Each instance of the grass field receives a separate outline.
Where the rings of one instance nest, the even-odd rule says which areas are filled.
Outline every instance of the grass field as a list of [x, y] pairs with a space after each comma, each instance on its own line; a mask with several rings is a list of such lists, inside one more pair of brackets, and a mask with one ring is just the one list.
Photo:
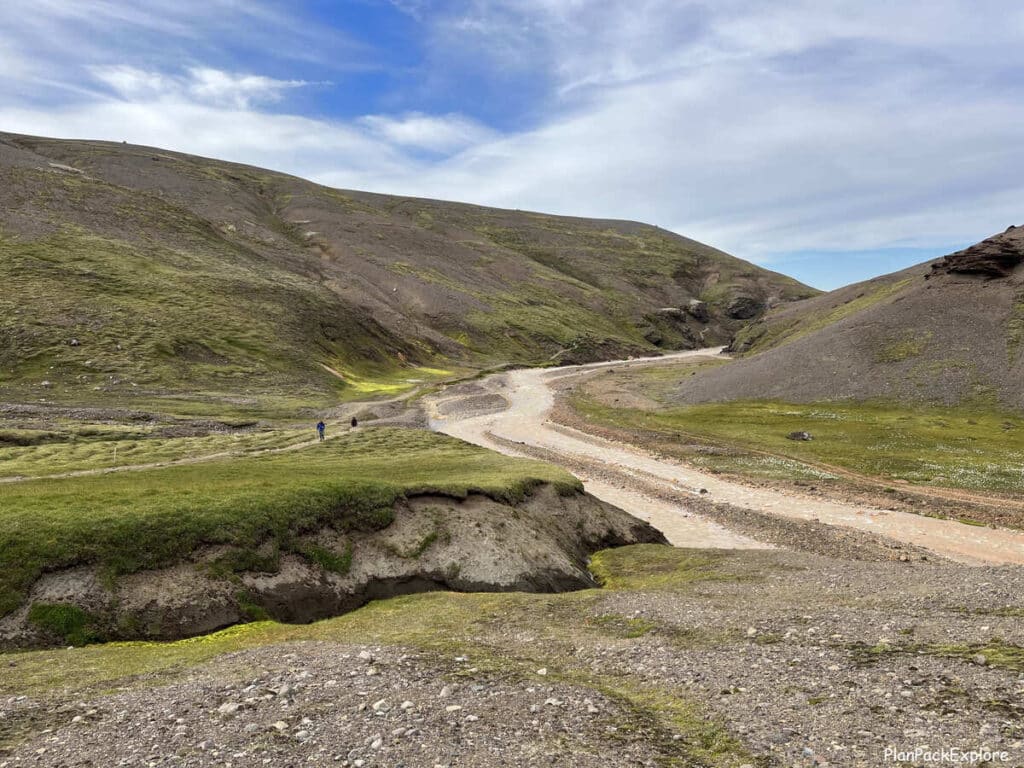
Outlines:
[[[613, 427], [648, 430], [681, 444], [717, 446], [735, 450], [694, 452], [685, 458], [710, 469], [771, 478], [812, 479], [830, 476], [814, 464], [830, 465], [883, 480], [1016, 494], [1024, 493], [1024, 417], [978, 406], [951, 408], [897, 406], [893, 404], [844, 402], [806, 404], [754, 401], [673, 406], [668, 398], [680, 381], [694, 370], [691, 366], [632, 374], [630, 380], [619, 380], [622, 386], [659, 404], [650, 408], [618, 408], [605, 397], [595, 397], [581, 391], [572, 398], [573, 408], [590, 420]], [[792, 441], [786, 435], [805, 430], [814, 438], [809, 441]]]
[[567, 472], [540, 462], [516, 460], [433, 433], [392, 428], [377, 428], [353, 433], [308, 448], [276, 454], [85, 477], [0, 484], [0, 616], [22, 603], [27, 588], [45, 570], [94, 563], [111, 576], [172, 563], [205, 544], [228, 543], [250, 549], [268, 540], [286, 542], [291, 536], [327, 525], [343, 531], [356, 527], [380, 528], [390, 523], [393, 503], [402, 496], [432, 492], [461, 498], [474, 491], [502, 500], [519, 500], [535, 485], [549, 481], [565, 492], [580, 486]]
[[156, 428], [106, 425], [85, 425], [71, 427], [63, 431], [11, 429], [0, 429], [0, 478], [45, 476], [71, 472], [141, 465], [202, 457], [224, 453], [241, 454], [288, 447], [312, 440], [316, 437], [312, 428], [278, 429], [212, 434], [192, 437], [162, 437], [157, 435]]

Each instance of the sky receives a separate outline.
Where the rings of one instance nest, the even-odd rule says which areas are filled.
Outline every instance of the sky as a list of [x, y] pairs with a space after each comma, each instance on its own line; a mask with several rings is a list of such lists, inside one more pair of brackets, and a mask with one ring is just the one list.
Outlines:
[[964, 247], [1024, 219], [1024, 3], [1015, 0], [277, 0], [4, 0], [0, 8], [0, 130], [59, 137], [121, 140], [269, 167], [333, 186], [574, 215], [639, 220], [673, 230], [826, 290], [888, 272]]

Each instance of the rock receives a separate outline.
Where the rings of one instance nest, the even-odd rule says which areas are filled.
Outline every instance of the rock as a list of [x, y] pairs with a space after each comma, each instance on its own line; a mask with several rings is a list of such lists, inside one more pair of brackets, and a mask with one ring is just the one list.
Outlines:
[[679, 318], [684, 317], [684, 310], [676, 307], [665, 307], [663, 308], [659, 308], [655, 310], [655, 314], [666, 317]]
[[401, 703], [400, 708], [403, 710], [409, 710], [413, 709], [415, 705], [412, 701], [406, 700]]
[[220, 705], [217, 711], [223, 715], [233, 715], [243, 708], [242, 703], [232, 702], [227, 702]]
[[1004, 232], [986, 239], [968, 248], [946, 256], [938, 263], [932, 266], [934, 271], [944, 271], [948, 273], [973, 274], [993, 278], [1007, 277], [1013, 270], [1024, 262], [1024, 228], [1012, 227]]
[[276, 721], [271, 727], [279, 732], [285, 732], [288, 728], [288, 724], [283, 721]]
[[708, 323], [711, 318], [707, 303], [697, 299], [691, 299], [685, 308], [688, 314], [701, 323]]
[[77, 338], [73, 338], [68, 341], [68, 345], [72, 347], [76, 347], [80, 346], [80, 342]]
[[809, 432], [803, 431], [795, 431], [787, 434], [787, 439], [795, 441], [810, 441], [814, 438]]
[[458, 705], [449, 705], [444, 708], [447, 713], [452, 713], [457, 712], [462, 710], [462, 706]]
[[760, 301], [752, 297], [746, 296], [737, 296], [730, 301], [726, 309], [726, 313], [730, 318], [737, 319], [749, 319], [761, 314], [764, 310], [764, 304]]
[[664, 336], [660, 330], [651, 326], [647, 326], [641, 329], [642, 334], [645, 340], [654, 345], [659, 345], [664, 342]]
[[294, 738], [296, 741], [303, 742], [308, 741], [311, 737], [310, 731], [305, 730], [301, 730], [294, 734]]
[[746, 636], [752, 638], [754, 637], [759, 633], [755, 627], [749, 627], [746, 631]]
[[371, 653], [365, 650], [361, 650], [358, 655], [358, 658], [365, 661], [372, 661], [373, 657]]
[[988, 663], [987, 657], [979, 653], [980, 654], [975, 654], [972, 658], [973, 663], [980, 666], [986, 666]]
[[438, 696], [440, 698], [445, 698], [449, 697], [452, 693], [452, 689], [450, 685], [445, 685], [441, 690]]
[[537, 674], [541, 676], [546, 676], [548, 672], [547, 668], [541, 668], [537, 670]]

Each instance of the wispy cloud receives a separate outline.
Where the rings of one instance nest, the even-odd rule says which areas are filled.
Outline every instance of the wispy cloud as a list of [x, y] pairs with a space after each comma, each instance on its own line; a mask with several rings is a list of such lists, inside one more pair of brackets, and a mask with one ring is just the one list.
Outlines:
[[258, 104], [272, 103], [281, 99], [284, 91], [312, 84], [302, 80], [280, 80], [258, 75], [227, 72], [209, 67], [190, 67], [181, 75], [142, 70], [134, 67], [121, 65], [89, 68], [94, 77], [111, 88], [117, 95], [127, 100], [147, 100], [173, 98], [190, 98], [199, 102], [242, 109], [246, 109]]
[[373, 133], [394, 144], [437, 152], [448, 153], [485, 143], [495, 138], [496, 132], [477, 122], [459, 114], [431, 115], [415, 112], [397, 116], [373, 115], [363, 117], [360, 122]]

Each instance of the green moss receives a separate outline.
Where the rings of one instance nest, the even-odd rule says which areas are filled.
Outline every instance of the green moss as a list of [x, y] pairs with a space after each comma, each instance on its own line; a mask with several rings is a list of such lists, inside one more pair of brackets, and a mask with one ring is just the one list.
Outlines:
[[271, 554], [263, 554], [253, 549], [235, 549], [224, 554], [215, 559], [209, 566], [210, 573], [215, 577], [227, 577], [244, 572], [277, 573], [280, 568], [279, 554], [275, 546]]
[[1024, 672], [1024, 648], [994, 638], [989, 643], [965, 644], [915, 644], [896, 646], [882, 643], [872, 646], [861, 644], [854, 644], [848, 648], [854, 658], [864, 663], [869, 663], [881, 656], [889, 654], [897, 654], [928, 655], [959, 659], [976, 664], [975, 657], [984, 657], [986, 664], [1019, 672]]
[[610, 635], [627, 639], [634, 639], [644, 636], [656, 628], [656, 623], [643, 618], [628, 618], [613, 614], [603, 614], [589, 620], [589, 624]]
[[596, 580], [605, 588], [616, 590], [668, 590], [685, 588], [695, 582], [714, 580], [732, 580], [736, 578], [723, 569], [724, 560], [720, 557], [706, 552], [696, 552], [659, 545], [637, 545], [630, 547], [602, 551], [592, 557], [589, 567]]
[[933, 335], [929, 332], [923, 336], [906, 336], [889, 342], [878, 349], [875, 355], [876, 362], [885, 363], [900, 362], [921, 355]]
[[344, 549], [340, 554], [324, 547], [310, 544], [299, 545], [295, 548], [299, 553], [325, 570], [341, 575], [347, 575], [351, 569], [353, 558], [353, 546], [351, 542], [346, 542]]
[[261, 622], [269, 620], [269, 616], [265, 609], [260, 605], [253, 594], [245, 590], [240, 590], [236, 595], [236, 600], [240, 611], [243, 617], [252, 622]]
[[68, 645], [81, 646], [102, 641], [102, 636], [98, 629], [95, 618], [87, 612], [76, 606], [68, 604], [37, 603], [32, 604], [28, 613], [28, 621]]
[[977, 656], [983, 656], [989, 665], [1012, 670], [1018, 672], [1024, 672], [1024, 648], [997, 640], [982, 644], [960, 645], [931, 645], [924, 648], [925, 652], [936, 655], [972, 660]]

